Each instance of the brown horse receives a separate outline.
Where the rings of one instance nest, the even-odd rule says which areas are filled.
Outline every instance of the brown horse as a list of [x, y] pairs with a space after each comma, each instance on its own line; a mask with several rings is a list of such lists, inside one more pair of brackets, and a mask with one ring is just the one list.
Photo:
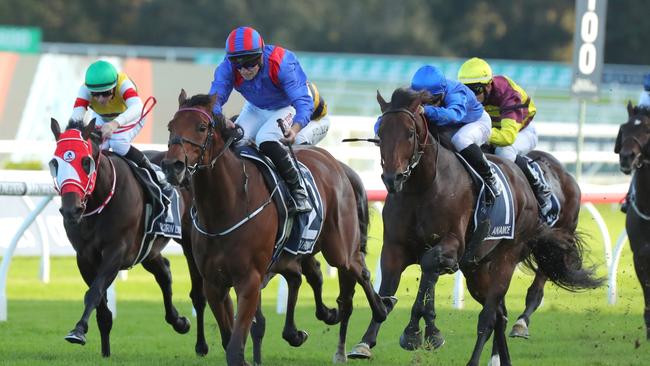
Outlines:
[[[110, 331], [112, 327], [112, 315], [107, 305], [106, 291], [117, 275], [119, 270], [131, 268], [139, 254], [144, 233], [145, 193], [125, 160], [114, 155], [99, 150], [94, 120], [84, 128], [82, 121], [71, 121], [65, 132], [61, 132], [58, 121], [51, 119], [51, 130], [57, 142], [55, 157], [50, 163], [51, 171], [61, 190], [61, 211], [67, 235], [76, 252], [78, 266], [84, 280], [89, 287], [84, 299], [85, 308], [81, 318], [73, 329], [65, 338], [68, 342], [85, 345], [89, 315], [95, 310], [101, 341], [101, 352], [104, 357], [110, 356]], [[171, 273], [168, 260], [159, 253], [170, 239], [159, 236], [141, 263], [146, 270], [153, 274], [162, 291], [165, 309], [165, 319], [179, 333], [188, 333], [190, 326], [188, 319], [179, 315], [172, 303]], [[183, 217], [183, 238], [180, 242], [186, 256], [192, 281], [191, 298], [197, 313], [197, 339], [195, 351], [202, 356], [208, 352], [203, 329], [203, 317], [205, 306], [205, 298], [202, 291], [202, 281], [192, 258], [189, 230], [191, 224], [184, 208], [185, 203], [181, 202], [181, 212], [185, 213]], [[189, 192], [182, 192], [184, 199], [189, 200]]]
[[[246, 337], [260, 300], [260, 287], [271, 263], [278, 223], [278, 215], [271, 197], [274, 191], [267, 188], [260, 170], [251, 161], [241, 159], [229, 148], [232, 138], [225, 126], [225, 119], [220, 115], [213, 119], [211, 111], [216, 96], [196, 95], [189, 99], [182, 90], [179, 99], [179, 109], [168, 125], [170, 133], [169, 149], [162, 165], [169, 183], [176, 184], [190, 174], [196, 212], [192, 241], [196, 261], [203, 277], [206, 296], [219, 325], [228, 365], [244, 365], [244, 348]], [[339, 308], [335, 321], [340, 321], [339, 342], [335, 356], [337, 360], [345, 359], [345, 341], [355, 284], [361, 284], [371, 306], [374, 320], [384, 321], [387, 309], [372, 288], [362, 253], [355, 192], [343, 168], [328, 152], [318, 148], [296, 149], [296, 155], [312, 172], [323, 200], [324, 212], [323, 227], [312, 254], [297, 256], [282, 254], [268, 271], [282, 274], [287, 280], [289, 289], [287, 317], [283, 337], [298, 346], [306, 339], [306, 335], [296, 330], [293, 313], [301, 280], [301, 271], [309, 264], [315, 266], [314, 254], [321, 251], [329, 264], [338, 269], [340, 292], [337, 300]], [[228, 293], [233, 286], [237, 295], [237, 316], [233, 318], [233, 312]], [[261, 362], [256, 352], [255, 363]]]
[[633, 255], [634, 268], [644, 294], [644, 317], [646, 328], [646, 337], [650, 341], [650, 206], [650, 156], [650, 109], [646, 108], [634, 107], [629, 102], [627, 106], [628, 116], [628, 121], [620, 126], [614, 150], [619, 156], [620, 169], [625, 174], [633, 174], [632, 185], [631, 189], [633, 193], [628, 195], [629, 208], [626, 215], [626, 229]]
[[[392, 296], [397, 289], [402, 271], [410, 264], [419, 263], [422, 271], [419, 290], [411, 312], [411, 319], [400, 339], [400, 345], [406, 349], [414, 349], [423, 343], [418, 321], [423, 317], [426, 325], [424, 336], [428, 346], [438, 347], [445, 341], [435, 325], [434, 290], [439, 274], [455, 272], [460, 267], [464, 272], [470, 294], [483, 305], [478, 321], [476, 344], [468, 365], [477, 365], [484, 345], [494, 331], [494, 346], [502, 364], [510, 364], [505, 332], [507, 314], [504, 299], [516, 265], [522, 261], [533, 267], [533, 259], [543, 274], [559, 286], [571, 290], [594, 287], [600, 284], [590, 270], [582, 268], [582, 249], [574, 234], [548, 227], [539, 220], [536, 200], [522, 172], [511, 162], [492, 156], [491, 159], [499, 165], [512, 187], [523, 187], [513, 190], [515, 214], [515, 233], [513, 239], [482, 241], [483, 235], [473, 232], [472, 217], [477, 196], [469, 174], [454, 153], [439, 143], [437, 135], [429, 132], [421, 106], [427, 95], [407, 89], [396, 89], [389, 104], [378, 93], [378, 100], [383, 114], [379, 134], [384, 183], [389, 193], [383, 210], [384, 240], [381, 256], [382, 278], [380, 296]], [[371, 323], [360, 345], [370, 347], [375, 344], [379, 325]], [[472, 248], [471, 255], [465, 255], [465, 248]]]

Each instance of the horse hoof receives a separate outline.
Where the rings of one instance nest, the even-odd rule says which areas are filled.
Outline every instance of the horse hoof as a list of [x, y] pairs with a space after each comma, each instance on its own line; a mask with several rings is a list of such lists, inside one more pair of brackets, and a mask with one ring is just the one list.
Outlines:
[[208, 346], [205, 342], [201, 344], [197, 343], [195, 346], [195, 351], [197, 355], [202, 357], [207, 355], [209, 350], [209, 348]]
[[435, 350], [441, 347], [445, 342], [445, 340], [440, 331], [436, 332], [432, 334], [427, 336], [425, 336], [424, 344], [424, 348], [428, 350]]
[[76, 344], [85, 345], [86, 343], [86, 338], [84, 334], [78, 333], [72, 330], [69, 334], [64, 337], [65, 340], [71, 343]]
[[176, 332], [180, 334], [185, 334], [189, 332], [190, 328], [190, 322], [186, 317], [182, 316], [178, 318], [178, 320], [174, 323], [173, 327]]
[[345, 353], [342, 353], [336, 352], [333, 358], [333, 363], [346, 363], [347, 361], [347, 357]]
[[529, 337], [528, 327], [523, 319], [519, 319], [513, 326], [511, 332], [509, 333], [509, 337], [518, 337], [528, 339]]
[[340, 319], [338, 309], [333, 309], [325, 308], [326, 310], [325, 311], [321, 311], [316, 313], [316, 318], [319, 320], [323, 321], [325, 324], [330, 325], [334, 325], [340, 322]]
[[295, 347], [299, 347], [303, 344], [305, 343], [308, 338], [308, 333], [304, 331], [300, 330], [292, 334], [283, 334], [283, 338], [292, 346]]
[[369, 345], [363, 342], [358, 344], [352, 348], [351, 352], [348, 353], [347, 357], [351, 359], [370, 359], [372, 356]]
[[399, 342], [401, 347], [406, 350], [412, 351], [418, 348], [422, 345], [422, 334], [419, 330], [413, 333], [408, 334], [405, 330], [400, 337], [400, 341]]

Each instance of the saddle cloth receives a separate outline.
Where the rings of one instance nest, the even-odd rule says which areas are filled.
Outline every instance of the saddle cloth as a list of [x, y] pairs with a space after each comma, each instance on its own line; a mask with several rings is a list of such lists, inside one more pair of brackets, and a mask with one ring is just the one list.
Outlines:
[[279, 188], [273, 196], [274, 201], [278, 211], [279, 222], [273, 259], [274, 262], [281, 252], [285, 251], [295, 255], [311, 253], [323, 227], [323, 207], [322, 198], [317, 188], [312, 174], [306, 166], [299, 162], [299, 166], [313, 209], [309, 212], [298, 214], [293, 217], [289, 216], [286, 202], [290, 199], [290, 193], [284, 181], [278, 174], [275, 167], [271, 161], [254, 147], [250, 146], [236, 147], [237, 153], [242, 157], [255, 162], [264, 176], [266, 184], [270, 191], [274, 191], [277, 186]]
[[[177, 239], [181, 239], [181, 231], [180, 196], [177, 190], [169, 185], [162, 190], [151, 175], [148, 170], [139, 167], [134, 163], [126, 159], [129, 164], [137, 179], [141, 184], [145, 193], [145, 234], [142, 241], [140, 251], [132, 266], [136, 265], [146, 258], [156, 238], [160, 236]], [[154, 165], [155, 170], [160, 170], [160, 166]]]
[[[552, 192], [551, 197], [552, 208], [545, 214], [547, 215], [542, 214], [541, 210], [539, 211], [540, 219], [544, 222], [546, 222], [549, 226], [553, 227], [558, 220], [560, 215], [561, 210], [561, 206], [560, 202], [555, 193]], [[544, 183], [544, 184], [548, 185], [544, 172], [540, 166], [537, 162], [525, 156], [523, 157], [528, 160], [529, 164], [537, 173], [540, 178]]]
[[515, 212], [512, 191], [509, 183], [499, 166], [489, 161], [490, 166], [495, 170], [497, 179], [501, 182], [503, 189], [502, 194], [496, 198], [493, 204], [489, 206], [485, 204], [485, 197], [487, 189], [485, 183], [481, 177], [461, 155], [457, 153], [457, 157], [462, 161], [469, 172], [478, 190], [477, 202], [475, 204], [474, 219], [473, 223], [475, 232], [484, 225], [489, 225], [487, 229], [487, 236], [482, 240], [511, 239], [514, 237], [515, 227]]

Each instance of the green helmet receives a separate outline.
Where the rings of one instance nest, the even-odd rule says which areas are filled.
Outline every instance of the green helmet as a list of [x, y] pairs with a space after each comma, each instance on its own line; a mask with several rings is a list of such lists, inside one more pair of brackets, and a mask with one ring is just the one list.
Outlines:
[[101, 92], [113, 89], [116, 85], [118, 76], [115, 67], [111, 64], [105, 61], [96, 61], [88, 67], [85, 77], [85, 86], [92, 92]]

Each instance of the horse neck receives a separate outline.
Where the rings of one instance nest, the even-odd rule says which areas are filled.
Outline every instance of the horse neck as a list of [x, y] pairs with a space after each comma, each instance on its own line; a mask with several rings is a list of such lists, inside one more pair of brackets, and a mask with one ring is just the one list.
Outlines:
[[113, 189], [113, 182], [117, 178], [113, 175], [118, 173], [114, 173], [112, 164], [110, 160], [110, 156], [100, 153], [98, 161], [96, 180], [94, 189], [88, 200], [88, 209], [92, 210], [102, 205], [110, 194]]
[[[435, 189], [439, 186], [452, 184], [459, 179], [462, 179], [460, 175], [467, 176], [466, 170], [461, 165], [454, 153], [441, 145], [440, 143], [429, 136], [431, 143], [425, 146], [423, 155], [420, 162], [407, 182], [405, 188], [407, 191], [420, 192], [430, 189]], [[453, 168], [461, 174], [453, 175], [443, 173], [454, 171]]]
[[[244, 172], [242, 172], [242, 160], [235, 155], [230, 149], [226, 149], [223, 154], [215, 161], [214, 166], [201, 169], [196, 172], [192, 177], [193, 193], [195, 198], [194, 203], [198, 210], [200, 216], [210, 215], [209, 220], [216, 220], [231, 217], [233, 211], [241, 207], [244, 179]], [[210, 159], [220, 153], [213, 148], [209, 155]]]
[[637, 170], [636, 175], [635, 187], [636, 203], [637, 207], [644, 213], [650, 213], [650, 189], [647, 188], [650, 186], [650, 166], [645, 164]]

